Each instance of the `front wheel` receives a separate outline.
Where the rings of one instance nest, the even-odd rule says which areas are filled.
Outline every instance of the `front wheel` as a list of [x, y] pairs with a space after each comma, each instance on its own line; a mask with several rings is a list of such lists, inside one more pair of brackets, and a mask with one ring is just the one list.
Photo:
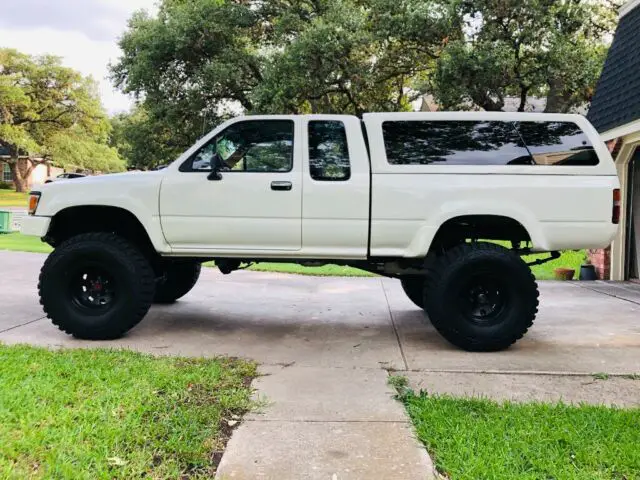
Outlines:
[[164, 268], [163, 275], [157, 282], [154, 300], [155, 303], [172, 303], [188, 293], [196, 284], [201, 272], [201, 264], [194, 262], [184, 262], [176, 261], [167, 263]]
[[495, 351], [507, 348], [523, 336], [534, 321], [537, 311], [539, 294], [536, 282], [529, 268], [516, 253], [501, 246], [489, 243], [470, 243], [457, 246], [448, 251], [432, 265], [425, 287], [429, 294], [426, 298], [426, 308], [431, 322], [441, 335], [451, 343], [468, 351]]
[[41, 303], [46, 314], [59, 329], [80, 339], [102, 340], [118, 338], [139, 323], [149, 310], [154, 294], [154, 273], [148, 261], [137, 248], [126, 240], [112, 233], [97, 232], [78, 235], [60, 244], [48, 257], [41, 270], [38, 287]]
[[422, 309], [424, 309], [425, 287], [425, 277], [416, 275], [408, 275], [400, 278], [401, 284], [404, 291], [408, 298], [417, 306]]

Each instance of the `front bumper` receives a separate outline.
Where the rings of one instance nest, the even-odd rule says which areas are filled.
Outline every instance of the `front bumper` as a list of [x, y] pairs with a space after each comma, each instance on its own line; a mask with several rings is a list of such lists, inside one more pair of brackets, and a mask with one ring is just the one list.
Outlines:
[[36, 236], [41, 238], [45, 236], [48, 232], [51, 221], [51, 217], [35, 216], [26, 216], [22, 219], [20, 232], [25, 235]]

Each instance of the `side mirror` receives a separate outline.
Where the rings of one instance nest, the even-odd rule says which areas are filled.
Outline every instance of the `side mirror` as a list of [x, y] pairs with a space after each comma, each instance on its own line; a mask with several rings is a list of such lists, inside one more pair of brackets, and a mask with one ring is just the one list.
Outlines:
[[223, 177], [222, 176], [219, 170], [215, 167], [214, 168], [209, 174], [208, 173], [207, 179], [211, 181], [217, 181], [222, 180]]

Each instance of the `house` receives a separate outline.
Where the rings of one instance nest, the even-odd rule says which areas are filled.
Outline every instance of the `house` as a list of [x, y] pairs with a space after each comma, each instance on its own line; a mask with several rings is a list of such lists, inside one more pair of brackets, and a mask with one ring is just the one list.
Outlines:
[[601, 278], [616, 280], [638, 279], [640, 275], [640, 34], [640, 0], [630, 0], [619, 11], [619, 23], [592, 100], [587, 117], [599, 132], [611, 151], [614, 158], [621, 185], [621, 216], [618, 234], [610, 247], [604, 250], [590, 251], [590, 256]]
[[[62, 168], [54, 167], [48, 163], [37, 165], [31, 172], [27, 181], [28, 189], [35, 185], [44, 184], [47, 178], [58, 175], [64, 171]], [[2, 174], [2, 178], [0, 178], [0, 182], [13, 184], [12, 174], [8, 163], [6, 162], [10, 159], [8, 149], [0, 144], [0, 171]], [[28, 161], [26, 157], [21, 157], [19, 161], [24, 162]]]

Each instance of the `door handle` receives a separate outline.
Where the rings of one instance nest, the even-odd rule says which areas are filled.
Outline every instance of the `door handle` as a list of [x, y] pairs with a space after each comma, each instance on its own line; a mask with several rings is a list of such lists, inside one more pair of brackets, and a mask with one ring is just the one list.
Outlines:
[[289, 181], [275, 181], [271, 182], [271, 189], [277, 191], [290, 191], [292, 188], [292, 183]]

